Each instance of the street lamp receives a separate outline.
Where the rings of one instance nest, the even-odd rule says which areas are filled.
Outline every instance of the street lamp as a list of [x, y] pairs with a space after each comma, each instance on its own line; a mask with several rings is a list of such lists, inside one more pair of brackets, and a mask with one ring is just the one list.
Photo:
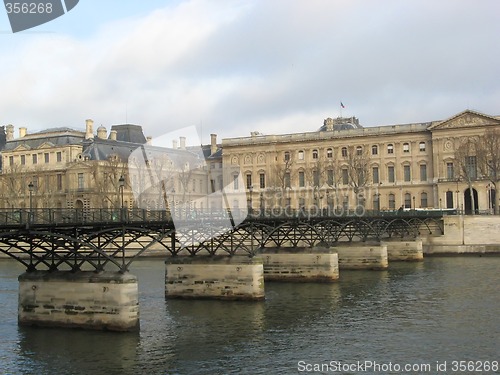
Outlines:
[[30, 181], [29, 185], [28, 183], [29, 197], [29, 210], [28, 223], [31, 223], [33, 218], [32, 217], [32, 208], [33, 206], [32, 197], [34, 189], [34, 185], [33, 182]]
[[121, 218], [123, 222], [124, 210], [124, 192], [125, 180], [123, 176], [123, 175], [119, 177], [118, 183], [119, 181], [119, 188], [121, 195]]
[[264, 216], [264, 205], [263, 196], [263, 192], [260, 192], [260, 212], [261, 216]]
[[253, 211], [253, 185], [250, 185], [249, 188], [249, 214], [252, 215]]
[[413, 208], [415, 211], [416, 207], [415, 200], [416, 200], [414, 195], [413, 197]]

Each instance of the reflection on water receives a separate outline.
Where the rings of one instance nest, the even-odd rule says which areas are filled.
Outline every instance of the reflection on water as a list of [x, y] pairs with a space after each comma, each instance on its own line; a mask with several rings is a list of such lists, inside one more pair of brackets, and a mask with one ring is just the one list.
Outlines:
[[419, 263], [392, 263], [387, 271], [341, 271], [340, 282], [328, 284], [266, 283], [266, 301], [255, 302], [170, 300], [164, 298], [164, 263], [160, 260], [142, 260], [135, 263], [131, 272], [139, 277], [141, 328], [140, 333], [121, 333], [17, 327], [17, 277], [23, 270], [15, 262], [0, 261], [0, 326], [2, 337], [0, 344], [0, 373], [79, 374], [240, 374], [297, 373], [297, 361], [302, 360], [313, 362], [372, 360], [411, 363], [433, 363], [446, 360], [498, 360], [500, 295], [498, 290], [500, 257], [476, 258], [472, 257], [458, 258], [431, 258]]

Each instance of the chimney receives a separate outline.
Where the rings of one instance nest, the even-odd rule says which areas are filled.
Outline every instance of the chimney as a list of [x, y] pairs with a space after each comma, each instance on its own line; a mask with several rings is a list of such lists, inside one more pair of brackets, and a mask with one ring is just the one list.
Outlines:
[[115, 130], [111, 130], [110, 132], [109, 139], [115, 141], [116, 141], [117, 137], [117, 131]]
[[186, 137], [180, 137], [180, 148], [181, 150], [185, 150], [186, 148]]
[[86, 130], [85, 139], [93, 139], [93, 120], [89, 119], [87, 119], [86, 122]]
[[152, 138], [151, 136], [147, 136], [146, 139], [146, 144], [148, 145], [152, 145]]
[[6, 141], [9, 141], [14, 139], [14, 126], [10, 124], [6, 126]]
[[177, 149], [178, 147], [178, 145], [177, 140], [173, 140], [172, 143], [172, 147], [173, 149]]
[[107, 132], [105, 127], [101, 125], [97, 130], [97, 137], [100, 139], [106, 139], [107, 137]]
[[20, 127], [19, 130], [19, 138], [22, 138], [26, 136], [27, 132], [27, 128], [25, 127]]
[[215, 154], [217, 151], [217, 135], [215, 134], [211, 134], [211, 146], [210, 151], [211, 149], [211, 155]]

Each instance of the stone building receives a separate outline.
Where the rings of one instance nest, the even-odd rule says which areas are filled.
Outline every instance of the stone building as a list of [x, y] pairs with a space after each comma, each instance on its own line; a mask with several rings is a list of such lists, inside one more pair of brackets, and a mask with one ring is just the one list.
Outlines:
[[[19, 136], [14, 138], [14, 128], [11, 124], [5, 127], [5, 140], [1, 154], [2, 166], [0, 176], [0, 208], [27, 208], [31, 202], [33, 208], [76, 208], [80, 209], [103, 208], [118, 208], [122, 206], [130, 208], [157, 209], [165, 207], [164, 197], [157, 190], [153, 193], [131, 191], [133, 186], [140, 186], [139, 176], [143, 173], [143, 180], [151, 179], [150, 173], [144, 170], [144, 165], [129, 165], [129, 158], [135, 150], [146, 150], [150, 153], [163, 154], [165, 149], [151, 146], [151, 139], [145, 137], [141, 126], [128, 124], [112, 126], [109, 135], [103, 126], [99, 126], [95, 133], [93, 120], [86, 120], [84, 131], [67, 128], [55, 128], [29, 134], [25, 127], [19, 128]], [[181, 181], [174, 181], [169, 188], [169, 194], [173, 197], [172, 204], [182, 204], [189, 200], [193, 201], [192, 208], [204, 208], [205, 200], [199, 198], [206, 197], [210, 184], [205, 170], [189, 173], [189, 178], [185, 181], [186, 189], [181, 188]], [[202, 151], [207, 161], [214, 169], [221, 168], [221, 151], [213, 134], [211, 145], [203, 146]], [[185, 138], [181, 137], [180, 142], [174, 141], [168, 155], [180, 154], [182, 160], [194, 155], [185, 144]], [[170, 169], [163, 165], [163, 175], [168, 176]], [[148, 167], [151, 160], [146, 160]]]
[[[486, 129], [499, 128], [500, 116], [493, 116], [466, 110], [447, 119], [422, 123], [402, 124], [362, 128], [357, 117], [329, 119], [315, 132], [274, 135], [264, 135], [253, 131], [249, 137], [223, 139], [223, 164], [240, 165], [247, 188], [250, 192], [248, 202], [254, 210], [267, 209], [308, 209], [323, 210], [327, 208], [341, 210], [349, 209], [392, 210], [402, 207], [407, 209], [456, 208], [487, 210], [493, 206], [494, 192], [487, 180], [477, 172], [471, 186], [473, 194], [469, 192], [469, 184], [457, 177], [457, 167], [454, 163], [454, 153], [462, 139], [483, 134]], [[471, 156], [469, 168], [476, 170], [475, 156]]]

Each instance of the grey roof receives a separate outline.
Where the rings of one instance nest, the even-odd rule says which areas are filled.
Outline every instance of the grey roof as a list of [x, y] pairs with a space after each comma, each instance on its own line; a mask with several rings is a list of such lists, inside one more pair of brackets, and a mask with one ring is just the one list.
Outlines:
[[9, 141], [7, 141], [4, 150], [13, 150], [20, 145], [25, 145], [32, 149], [36, 149], [45, 143], [49, 143], [55, 146], [74, 145], [81, 144], [85, 136], [78, 136], [67, 134], [58, 135], [43, 137], [32, 138], [28, 137], [19, 138]]
[[116, 137], [117, 141], [129, 142], [133, 143], [142, 144], [146, 143], [146, 139], [142, 131], [142, 127], [138, 125], [128, 124], [124, 124], [120, 125], [112, 125], [111, 131], [115, 130], [117, 132]]
[[118, 155], [122, 161], [126, 161], [129, 157], [132, 152], [143, 145], [139, 143], [135, 143], [118, 141], [103, 139], [96, 138], [92, 141], [88, 141], [84, 142], [84, 150], [82, 154], [87, 157], [91, 160], [107, 160], [110, 155]]

